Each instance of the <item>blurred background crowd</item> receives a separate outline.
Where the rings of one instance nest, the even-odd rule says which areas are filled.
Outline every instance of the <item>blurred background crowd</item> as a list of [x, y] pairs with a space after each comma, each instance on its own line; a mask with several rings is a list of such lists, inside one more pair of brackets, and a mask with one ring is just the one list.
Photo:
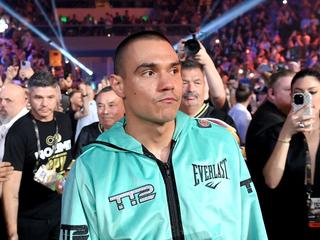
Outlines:
[[[265, 75], [279, 68], [291, 67], [296, 71], [301, 67], [317, 67], [319, 54], [319, 30], [320, 0], [292, 0], [288, 3], [284, 1], [268, 1], [231, 22], [205, 39], [203, 43], [213, 60], [225, 83], [244, 82], [256, 85], [256, 88], [263, 89], [263, 83]], [[193, 32], [201, 32], [201, 27], [236, 6], [241, 1], [237, 0], [217, 1], [204, 0], [196, 1], [186, 0], [164, 1], [110, 1], [103, 4], [108, 4], [113, 11], [106, 12], [104, 16], [95, 16], [89, 13], [82, 18], [75, 13], [70, 15], [59, 15], [59, 19], [63, 36], [67, 37], [100, 36], [124, 36], [137, 30], [148, 29], [160, 30], [169, 36], [173, 35], [183, 37]], [[31, 62], [31, 66], [34, 71], [50, 69], [49, 50], [33, 35], [31, 31], [3, 10], [0, 9], [0, 19], [4, 19], [9, 27], [1, 34], [0, 43], [0, 83], [5, 79], [8, 66], [19, 66], [21, 61], [27, 60]], [[41, 30], [50, 35], [49, 26], [33, 0], [22, 0], [18, 5], [13, 1], [7, 1], [16, 11]], [[73, 5], [68, 1], [57, 1], [57, 7], [92, 7], [100, 1], [74, 1]], [[72, 73], [72, 77], [79, 81], [83, 76], [63, 62], [62, 69], [56, 67], [57, 74], [63, 75], [63, 70]], [[54, 23], [54, 13], [48, 1], [41, 1], [42, 7]], [[148, 9], [148, 15], [135, 16], [136, 8], [143, 9]], [[102, 79], [96, 79], [95, 84], [99, 83]], [[104, 75], [108, 73], [100, 73]]]
[[[279, 135], [283, 123], [291, 118], [290, 108], [295, 87], [300, 92], [309, 91], [313, 98], [313, 105], [319, 106], [319, 94], [315, 86], [319, 86], [320, 26], [320, 0], [273, 0], [263, 1], [251, 10], [242, 14], [213, 32], [204, 32], [205, 27], [226, 14], [254, 0], [111, 0], [58, 0], [54, 1], [36, 0], [0, 1], [0, 93], [13, 92], [1, 86], [11, 82], [26, 88], [29, 79], [33, 74], [45, 71], [51, 72], [59, 86], [58, 90], [59, 98], [55, 110], [66, 113], [71, 120], [72, 144], [75, 148], [74, 157], [78, 156], [82, 147], [93, 140], [101, 133], [107, 130], [124, 115], [122, 100], [113, 92], [109, 82], [110, 76], [113, 72], [113, 58], [116, 47], [127, 35], [142, 30], [155, 30], [164, 33], [173, 44], [186, 40], [186, 36], [202, 36], [200, 51], [194, 55], [196, 61], [186, 64], [177, 52], [182, 63], [183, 99], [180, 109], [192, 117], [201, 118], [215, 118], [216, 122], [228, 128], [234, 135], [243, 149], [243, 156], [256, 160], [265, 155], [266, 162], [272, 150], [285, 146], [288, 153], [289, 145], [299, 153], [303, 151], [301, 142], [290, 144], [291, 139]], [[297, 195], [305, 196], [304, 187], [304, 171], [305, 157], [301, 157], [302, 164], [300, 178], [296, 178], [295, 153], [287, 155], [292, 157], [293, 167], [286, 171], [293, 171], [289, 194], [286, 190], [274, 199], [284, 199], [283, 205], [278, 205], [277, 211], [294, 222], [290, 217], [296, 206], [306, 207], [299, 202], [286, 212], [281, 208], [296, 197], [296, 185], [294, 180], [298, 179], [301, 192]], [[245, 138], [264, 131], [252, 127], [251, 134], [247, 134], [248, 127], [256, 124], [255, 115], [260, 116], [261, 125], [267, 125], [272, 135], [265, 134], [262, 142], [257, 138]], [[94, 71], [90, 73], [53, 45], [59, 42], [60, 50], [67, 51]], [[312, 124], [304, 125], [302, 121], [291, 124], [292, 133], [300, 132]], [[0, 136], [3, 141], [7, 130], [5, 119], [0, 119]], [[19, 20], [1, 6], [4, 2], [21, 16], [23, 20]], [[103, 117], [116, 105], [118, 112], [111, 110], [115, 121], [109, 122]], [[308, 138], [309, 143], [319, 143], [319, 129], [315, 129], [315, 138]], [[26, 99], [22, 89], [23, 106], [26, 110], [32, 108], [31, 104], [26, 106]], [[9, 106], [8, 100], [0, 95], [0, 104]], [[44, 37], [32, 30], [28, 25], [36, 27]], [[277, 186], [268, 187], [259, 191], [264, 193]], [[296, 239], [293, 231], [292, 238], [286, 236], [278, 239]], [[202, 81], [191, 81], [193, 74]], [[317, 182], [317, 192], [320, 197], [319, 181]], [[302, 69], [312, 69], [317, 71], [306, 72]], [[319, 149], [316, 145], [318, 154], [313, 157], [319, 159]], [[292, 85], [291, 79], [298, 74]], [[188, 104], [189, 99], [195, 105]], [[315, 125], [319, 124], [318, 117]], [[285, 131], [288, 124], [284, 124]], [[85, 138], [87, 142], [81, 142]]]

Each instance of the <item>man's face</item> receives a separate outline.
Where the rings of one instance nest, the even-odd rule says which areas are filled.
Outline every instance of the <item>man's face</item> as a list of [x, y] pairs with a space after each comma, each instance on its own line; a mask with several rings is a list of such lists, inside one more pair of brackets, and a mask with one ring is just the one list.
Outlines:
[[14, 117], [26, 106], [27, 102], [26, 95], [24, 89], [19, 86], [13, 85], [14, 84], [9, 84], [7, 85], [1, 89], [0, 94], [0, 118], [3, 122], [7, 122], [11, 120]]
[[123, 82], [123, 94], [126, 116], [134, 121], [145, 122], [150, 122], [158, 124], [162, 124], [174, 120], [180, 105], [182, 90], [182, 83], [180, 70], [181, 68], [178, 57], [170, 44], [164, 40], [154, 39], [140, 39], [130, 44], [125, 51], [124, 57], [129, 60], [122, 64], [124, 73], [122, 78]]
[[122, 98], [116, 95], [114, 91], [110, 91], [108, 92], [104, 92], [99, 94], [96, 100], [98, 112], [99, 121], [101, 125], [105, 128], [103, 129], [106, 130], [110, 128], [118, 121], [124, 116], [124, 107]]
[[278, 79], [273, 88], [272, 94], [268, 93], [268, 99], [274, 104], [275, 104], [278, 109], [285, 114], [288, 114], [291, 108], [291, 83], [293, 76], [286, 76]]
[[200, 109], [204, 102], [205, 88], [205, 82], [204, 75], [200, 68], [191, 68], [187, 69], [183, 69], [182, 71], [183, 89], [183, 94], [182, 98], [181, 107], [180, 105], [181, 110], [187, 113], [190, 112], [187, 110], [194, 109], [196, 112]]
[[55, 107], [56, 109], [57, 101], [57, 92], [56, 87], [34, 87], [29, 90], [29, 97], [31, 106], [31, 110], [33, 115], [36, 119], [44, 122], [47, 121], [51, 121], [53, 118], [53, 114]]

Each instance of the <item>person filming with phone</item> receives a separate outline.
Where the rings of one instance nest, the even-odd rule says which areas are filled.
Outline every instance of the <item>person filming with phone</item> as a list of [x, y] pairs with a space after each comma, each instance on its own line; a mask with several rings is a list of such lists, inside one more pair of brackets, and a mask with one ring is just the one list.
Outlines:
[[[320, 235], [320, 168], [319, 137], [320, 89], [320, 73], [313, 70], [305, 69], [295, 74], [291, 83], [291, 109], [287, 115], [284, 122], [280, 122], [274, 128], [281, 128], [276, 137], [275, 131], [270, 130], [265, 132], [263, 137], [248, 138], [250, 143], [254, 139], [257, 143], [262, 144], [261, 139], [265, 139], [269, 144], [264, 144], [262, 154], [270, 153], [268, 158], [256, 158], [252, 160], [252, 155], [249, 153], [248, 163], [256, 184], [269, 239], [301, 239], [312, 240], [319, 239]], [[249, 144], [249, 151], [252, 145]], [[265, 159], [265, 163], [261, 161]]]

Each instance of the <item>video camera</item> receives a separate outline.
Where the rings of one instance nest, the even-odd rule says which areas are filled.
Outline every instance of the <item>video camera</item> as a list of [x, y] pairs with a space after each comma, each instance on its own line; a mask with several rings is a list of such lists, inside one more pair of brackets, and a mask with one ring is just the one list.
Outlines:
[[186, 55], [186, 57], [191, 57], [195, 55], [199, 52], [200, 48], [200, 45], [195, 35], [196, 34], [192, 34], [192, 39], [187, 40], [184, 44], [184, 51]]

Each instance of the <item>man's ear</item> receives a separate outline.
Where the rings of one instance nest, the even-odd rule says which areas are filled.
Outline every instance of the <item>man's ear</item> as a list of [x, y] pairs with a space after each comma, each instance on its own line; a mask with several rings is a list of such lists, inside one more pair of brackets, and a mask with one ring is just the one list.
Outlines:
[[110, 83], [113, 90], [119, 97], [124, 98], [125, 98], [125, 93], [124, 89], [123, 78], [120, 76], [115, 74], [111, 74], [111, 76], [109, 78]]
[[268, 98], [272, 100], [274, 99], [274, 89], [270, 87], [269, 89], [268, 87], [267, 94]]

